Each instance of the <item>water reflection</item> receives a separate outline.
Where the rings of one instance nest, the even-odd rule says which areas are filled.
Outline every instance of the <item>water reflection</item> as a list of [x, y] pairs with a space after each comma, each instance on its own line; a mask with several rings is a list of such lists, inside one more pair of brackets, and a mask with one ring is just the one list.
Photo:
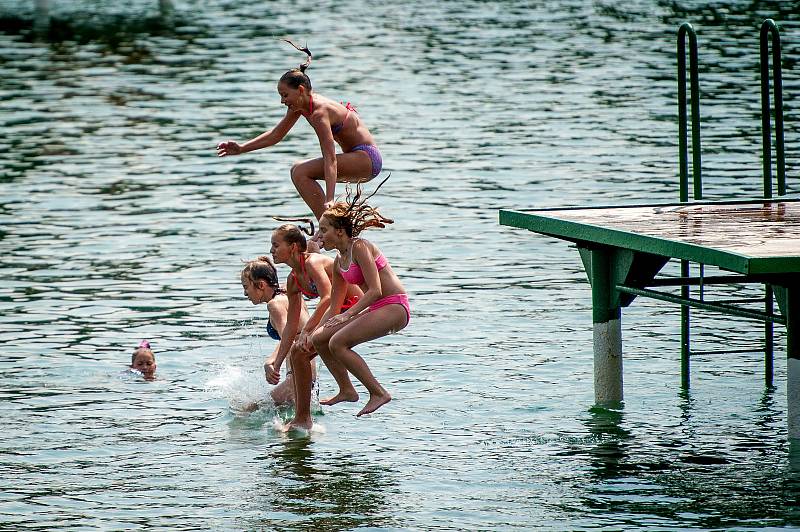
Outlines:
[[[686, 524], [711, 528], [723, 526], [722, 514], [731, 519], [752, 519], [751, 524], [756, 527], [778, 524], [797, 524], [797, 512], [790, 509], [797, 501], [798, 457], [790, 451], [789, 476], [776, 467], [773, 445], [776, 431], [776, 412], [770, 391], [762, 399], [755, 430], [741, 430], [710, 442], [697, 427], [687, 432], [687, 427], [692, 425], [692, 398], [687, 395], [680, 404], [681, 420], [672, 432], [668, 427], [637, 427], [638, 436], [623, 427], [624, 417], [622, 410], [593, 408], [585, 426], [600, 442], [585, 449], [590, 461], [592, 475], [599, 481], [589, 492], [594, 495], [586, 499], [586, 506], [601, 512], [627, 513], [650, 516], [655, 519], [681, 519]], [[705, 411], [702, 419], [695, 422], [706, 427], [713, 422]], [[645, 449], [642, 445], [641, 438], [653, 438], [655, 446]], [[757, 519], [748, 511], [751, 506], [760, 508]]]
[[631, 432], [624, 427], [624, 411], [622, 403], [617, 405], [595, 406], [589, 410], [590, 417], [584, 422], [589, 433], [598, 443], [590, 446], [586, 451], [590, 458], [591, 472], [592, 476], [600, 480], [612, 479], [621, 476], [632, 468], [630, 463], [626, 459], [632, 445], [636, 445]]
[[18, 7], [9, 9], [0, 7], [0, 32], [21, 36], [28, 41], [43, 41], [53, 43], [61, 43], [67, 41], [83, 44], [92, 43], [103, 43], [113, 50], [120, 51], [141, 35], [162, 36], [176, 36], [180, 34], [178, 28], [187, 24], [189, 20], [184, 12], [176, 11], [168, 0], [152, 1], [150, 6], [143, 6], [145, 13], [122, 12], [103, 5], [83, 6], [90, 11], [66, 11], [63, 4], [37, 1], [34, 12], [30, 13]]
[[389, 517], [389, 495], [395, 488], [391, 473], [373, 462], [346, 453], [317, 450], [311, 438], [291, 438], [273, 444], [264, 457], [258, 460], [265, 463], [259, 473], [258, 504], [265, 508], [273, 508], [275, 513], [289, 512], [292, 517], [285, 519], [280, 517], [258, 520], [256, 524], [301, 529], [327, 530], [347, 528], [392, 526], [393, 518]]
[[800, 441], [795, 439], [788, 442], [788, 450], [786, 474], [781, 484], [781, 486], [786, 494], [787, 512], [787, 520], [796, 523], [800, 523]]
[[[736, 31], [742, 27], [742, 21], [751, 21], [755, 28], [759, 27], [764, 18], [768, 16], [779, 21], [791, 19], [793, 15], [800, 14], [800, 6], [795, 2], [790, 2], [774, 0], [752, 0], [748, 2], [732, 1], [710, 2], [677, 2], [666, 0], [661, 0], [658, 5], [669, 11], [670, 15], [693, 21], [699, 24], [718, 27], [725, 27]], [[668, 24], [673, 24], [675, 19], [667, 18], [663, 21]]]

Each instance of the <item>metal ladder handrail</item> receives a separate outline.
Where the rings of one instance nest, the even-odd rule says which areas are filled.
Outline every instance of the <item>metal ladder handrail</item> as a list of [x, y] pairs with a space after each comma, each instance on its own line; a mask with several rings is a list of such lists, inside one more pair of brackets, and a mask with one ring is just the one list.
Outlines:
[[688, 201], [688, 146], [687, 137], [688, 133], [686, 103], [686, 37], [689, 36], [690, 71], [691, 111], [692, 121], [692, 167], [694, 199], [702, 199], [701, 155], [699, 97], [698, 49], [696, 32], [691, 24], [687, 22], [681, 25], [678, 31], [678, 41], [677, 45], [678, 61], [679, 136], [680, 196], [680, 202]]
[[785, 174], [785, 157], [782, 82], [780, 30], [772, 19], [765, 19], [761, 26], [760, 35], [760, 62], [761, 80], [763, 164], [764, 198], [772, 198], [771, 143], [771, 115], [769, 89], [769, 41], [771, 36], [773, 61], [773, 81], [775, 125], [775, 135], [778, 195], [786, 195]]
[[[785, 172], [785, 158], [784, 135], [780, 31], [773, 19], [765, 19], [760, 28], [760, 62], [762, 117], [762, 160], [764, 191], [764, 198], [772, 198], [772, 167], [771, 124], [769, 58], [769, 41], [772, 40], [772, 53], [775, 130], [775, 141], [778, 196], [786, 195]], [[774, 324], [766, 321], [764, 330], [765, 342], [765, 378], [767, 386], [772, 386], [774, 350]], [[771, 314], [774, 310], [774, 292], [771, 285], [765, 283], [765, 312]]]
[[[772, 199], [771, 138], [771, 115], [769, 89], [769, 40], [772, 40], [773, 70], [773, 87], [775, 107], [775, 135], [778, 196], [786, 195], [785, 174], [785, 158], [781, 58], [780, 33], [773, 19], [767, 19], [761, 24], [760, 37], [760, 56], [762, 115], [762, 130], [764, 198]], [[701, 144], [700, 137], [698, 52], [696, 32], [691, 24], [687, 22], [679, 26], [677, 48], [678, 56], [679, 148], [680, 202], [689, 202], [688, 171], [688, 123], [686, 95], [686, 37], [689, 37], [692, 131], [692, 156], [693, 200], [702, 200]], [[690, 310], [688, 305], [681, 305], [681, 380], [683, 388], [689, 388], [690, 326]], [[767, 386], [772, 386], [774, 339], [773, 320], [767, 320], [764, 331], [765, 381]], [[772, 286], [765, 283], [764, 315], [774, 316], [774, 296]], [[690, 274], [689, 261], [681, 260], [681, 277], [688, 278]], [[700, 301], [703, 301], [703, 288], [704, 266], [700, 264]], [[690, 287], [685, 285], [681, 287], [681, 298], [689, 299]]]
[[[680, 202], [689, 201], [688, 173], [688, 124], [686, 93], [686, 38], [689, 37], [689, 57], [692, 129], [692, 160], [693, 196], [695, 200], [702, 199], [701, 141], [700, 136], [698, 45], [696, 33], [692, 25], [686, 21], [679, 27], [677, 41], [679, 128], [679, 162], [680, 184]], [[681, 381], [683, 389], [689, 387], [690, 323], [690, 306], [681, 304]], [[690, 277], [690, 266], [688, 261], [681, 260], [681, 277]], [[681, 288], [681, 297], [687, 301], [690, 296], [690, 287], [684, 284]]]

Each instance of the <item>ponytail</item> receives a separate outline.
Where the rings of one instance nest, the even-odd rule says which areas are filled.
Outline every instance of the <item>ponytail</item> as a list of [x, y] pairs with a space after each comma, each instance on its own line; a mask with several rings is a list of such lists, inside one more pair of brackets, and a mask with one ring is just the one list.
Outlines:
[[273, 219], [279, 221], [298, 222], [302, 222], [307, 224], [311, 227], [308, 229], [298, 226], [297, 227], [307, 235], [310, 236], [314, 236], [315, 228], [314, 222], [312, 218], [296, 217], [281, 217], [273, 216]]
[[298, 68], [290, 70], [283, 74], [279, 81], [285, 83], [292, 89], [296, 89], [300, 86], [304, 86], [308, 91], [312, 88], [310, 79], [305, 72], [310, 65], [313, 56], [307, 46], [301, 48], [288, 39], [282, 39], [299, 51], [303, 52], [308, 56], [304, 63], [300, 64]]
[[[296, 244], [300, 252], [307, 252], [307, 242], [304, 234], [305, 230], [293, 224], [283, 224], [274, 230], [273, 234], [276, 235], [289, 245]], [[313, 236], [313, 223], [312, 226], [312, 233], [309, 234]]]

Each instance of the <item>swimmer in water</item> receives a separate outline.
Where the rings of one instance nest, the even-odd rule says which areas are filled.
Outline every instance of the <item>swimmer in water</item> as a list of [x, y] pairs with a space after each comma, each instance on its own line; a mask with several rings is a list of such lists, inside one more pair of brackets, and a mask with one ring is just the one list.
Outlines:
[[155, 357], [149, 342], [146, 340], [142, 340], [132, 354], [130, 369], [140, 372], [146, 380], [153, 380], [155, 372], [157, 367]]

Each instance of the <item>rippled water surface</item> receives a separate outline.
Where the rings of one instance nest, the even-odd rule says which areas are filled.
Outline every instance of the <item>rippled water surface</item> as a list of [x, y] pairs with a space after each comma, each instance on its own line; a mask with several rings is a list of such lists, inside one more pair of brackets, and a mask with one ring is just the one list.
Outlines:
[[[105, 2], [53, 0], [50, 29], [33, 30], [33, 2], [2, 0], [0, 4], [0, 410], [0, 529], [334, 530], [347, 529], [767, 529], [800, 527], [800, 453], [786, 440], [785, 336], [777, 335], [775, 388], [764, 388], [761, 354], [703, 355], [693, 359], [691, 392], [680, 391], [678, 309], [641, 300], [624, 312], [625, 403], [617, 408], [593, 407], [590, 293], [577, 252], [565, 243], [498, 225], [497, 209], [677, 200], [675, 33], [680, 22], [693, 21], [700, 41], [705, 191], [710, 198], [739, 198], [760, 193], [760, 105], [758, 89], [758, 24], [774, 17], [783, 31], [788, 192], [797, 193], [798, 15], [796, 2], [519, 1], [295, 2], [176, 1], [175, 12], [160, 14], [156, 1]], [[374, 200], [396, 223], [367, 235], [381, 247], [412, 294], [413, 322], [402, 332], [359, 349], [395, 400], [374, 415], [355, 419], [356, 405], [324, 408], [310, 437], [287, 437], [274, 429], [289, 413], [266, 406], [248, 415], [242, 408], [269, 395], [259, 367], [274, 345], [264, 333], [267, 312], [244, 299], [238, 277], [242, 260], [265, 253], [274, 217], [306, 214], [288, 176], [292, 162], [320, 154], [312, 129], [302, 123], [276, 148], [218, 160], [213, 147], [222, 139], [247, 139], [271, 127], [284, 113], [274, 86], [279, 75], [302, 60], [280, 37], [307, 41], [315, 55], [310, 74], [318, 93], [354, 103], [378, 140], [391, 178]], [[697, 348], [736, 349], [759, 344], [760, 324], [696, 312]], [[143, 337], [151, 340], [158, 359], [158, 379], [150, 383], [124, 372], [132, 349]], [[321, 394], [331, 393], [334, 381], [323, 371]]]

